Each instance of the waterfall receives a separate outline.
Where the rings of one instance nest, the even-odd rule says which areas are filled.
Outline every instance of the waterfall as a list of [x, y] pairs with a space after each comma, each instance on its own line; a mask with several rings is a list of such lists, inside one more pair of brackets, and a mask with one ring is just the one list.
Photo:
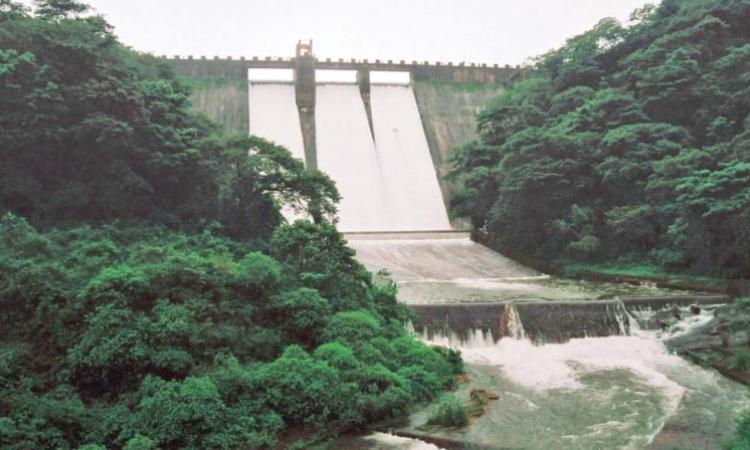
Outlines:
[[524, 339], [526, 335], [520, 316], [517, 309], [513, 304], [510, 304], [505, 307], [504, 313], [501, 317], [501, 333], [515, 339]]
[[295, 99], [295, 88], [293, 84], [287, 83], [255, 83], [249, 82], [249, 130], [250, 134], [261, 137], [287, 148], [294, 157], [304, 161], [304, 148], [298, 110]]
[[392, 220], [391, 229], [398, 231], [449, 230], [450, 226], [445, 206], [412, 87], [408, 85], [382, 85], [372, 84], [371, 89], [371, 101], [373, 128], [380, 171], [384, 174], [383, 181], [383, 188]]
[[339, 229], [345, 232], [450, 230], [449, 222], [412, 89], [408, 86], [371, 85], [372, 133], [361, 94], [356, 84], [335, 84], [318, 84], [316, 88], [316, 143], [319, 169], [331, 176], [336, 182], [342, 197], [339, 213]]
[[394, 230], [384, 188], [384, 180], [387, 174], [382, 172], [359, 89], [355, 84], [317, 84], [315, 117], [316, 125], [316, 140], [318, 167], [335, 181], [342, 198], [339, 207], [339, 229], [348, 232]]
[[[295, 87], [292, 83], [249, 82], [248, 90], [249, 104], [249, 134], [258, 136], [287, 148], [294, 157], [305, 161], [303, 138], [298, 111], [295, 98]], [[307, 218], [306, 214], [285, 205], [280, 213], [289, 221]]]

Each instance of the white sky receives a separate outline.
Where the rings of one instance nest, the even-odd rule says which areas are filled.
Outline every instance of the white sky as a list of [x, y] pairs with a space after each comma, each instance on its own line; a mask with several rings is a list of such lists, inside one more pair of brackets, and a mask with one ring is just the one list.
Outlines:
[[295, 43], [300, 38], [314, 38], [314, 53], [320, 58], [394, 59], [511, 64], [519, 64], [532, 57], [562, 45], [567, 38], [591, 28], [603, 17], [615, 17], [626, 22], [631, 10], [650, 2], [646, 0], [220, 0], [205, 1], [184, 0], [88, 0], [90, 4], [112, 24], [120, 40], [136, 49], [160, 55], [253, 56], [293, 56]]

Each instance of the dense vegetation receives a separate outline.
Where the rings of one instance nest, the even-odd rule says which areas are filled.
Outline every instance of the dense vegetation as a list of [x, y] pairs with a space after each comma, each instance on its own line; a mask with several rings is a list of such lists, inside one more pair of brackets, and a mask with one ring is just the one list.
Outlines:
[[524, 81], [512, 87], [480, 116], [480, 139], [456, 152], [454, 176], [466, 186], [454, 201], [453, 214], [471, 217], [476, 228], [485, 228], [493, 242], [546, 260], [655, 265], [663, 269], [729, 277], [750, 277], [750, 48], [750, 0], [664, 0], [658, 7], [648, 6], [634, 12], [629, 27], [607, 18], [588, 32], [570, 39], [562, 48], [542, 56], [524, 73]]
[[[119, 45], [102, 18], [87, 14], [85, 7], [71, 0], [42, 0], [34, 15], [10, 0], [0, 0], [0, 353], [0, 449], [229, 449], [270, 447], [289, 430], [334, 432], [401, 414], [412, 403], [429, 400], [451, 384], [462, 363], [455, 353], [429, 348], [407, 335], [402, 325], [407, 311], [396, 302], [394, 285], [376, 285], [332, 224], [338, 195], [332, 182], [320, 173], [308, 171], [284, 149], [257, 138], [229, 135], [189, 110], [186, 91], [162, 64]], [[315, 220], [285, 224], [280, 211], [283, 206], [305, 211]]]

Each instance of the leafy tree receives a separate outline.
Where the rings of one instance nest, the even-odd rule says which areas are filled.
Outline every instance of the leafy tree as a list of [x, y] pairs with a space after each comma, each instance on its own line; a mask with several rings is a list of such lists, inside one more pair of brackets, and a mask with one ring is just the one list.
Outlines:
[[645, 7], [634, 12], [627, 26], [607, 18], [589, 31], [569, 39], [563, 47], [538, 58], [524, 73], [525, 80], [513, 86], [479, 116], [479, 140], [455, 151], [453, 179], [465, 186], [455, 197], [452, 214], [470, 217], [475, 227], [487, 230], [491, 241], [541, 258], [595, 262], [651, 262], [667, 269], [730, 277], [750, 277], [750, 244], [747, 227], [748, 151], [750, 147], [749, 42], [750, 1], [745, 0], [686, 2], [665, 0], [657, 7]]

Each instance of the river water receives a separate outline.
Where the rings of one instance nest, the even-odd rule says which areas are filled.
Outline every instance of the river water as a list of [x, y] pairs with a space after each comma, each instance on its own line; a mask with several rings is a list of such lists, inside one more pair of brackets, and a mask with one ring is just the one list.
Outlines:
[[[468, 382], [461, 384], [455, 394], [466, 404], [473, 389], [486, 389], [498, 394], [499, 399], [489, 401], [486, 413], [464, 429], [449, 429], [426, 426], [430, 408], [423, 408], [410, 416], [408, 424], [397, 431], [463, 443], [470, 448], [501, 449], [656, 449], [665, 450], [718, 449], [720, 441], [734, 432], [734, 422], [740, 411], [749, 405], [746, 388], [723, 377], [714, 371], [702, 368], [670, 353], [667, 343], [671, 337], [685, 334], [702, 324], [711, 311], [688, 318], [668, 332], [639, 330], [634, 321], [631, 336], [574, 339], [564, 343], [536, 345], [525, 339], [504, 338], [496, 342], [478, 332], [470, 341], [459, 344], [446, 338], [422, 339], [431, 344], [458, 348], [467, 363]], [[371, 436], [344, 439], [334, 448], [371, 449], [433, 449], [438, 447], [423, 441], [396, 438], [380, 433]]]
[[[458, 389], [458, 396], [466, 401], [471, 389], [489, 389], [499, 394], [500, 399], [490, 402], [487, 413], [466, 429], [429, 431], [433, 434], [484, 445], [490, 448], [625, 449], [661, 448], [700, 449], [718, 448], [721, 438], [733, 433], [735, 417], [747, 405], [746, 388], [723, 377], [715, 371], [702, 368], [670, 353], [667, 344], [670, 333], [660, 336], [655, 331], [641, 331], [636, 328], [631, 335], [576, 339], [563, 343], [536, 345], [525, 339], [504, 338], [496, 343], [478, 336], [466, 343], [458, 345], [439, 338], [429, 342], [459, 348], [468, 365], [469, 382]], [[421, 411], [413, 415], [411, 428], [418, 429], [426, 420], [427, 412]], [[675, 325], [683, 332], [689, 332], [689, 323]], [[662, 433], [657, 443], [653, 440]]]
[[[460, 350], [467, 364], [468, 383], [460, 385], [456, 395], [467, 403], [472, 389], [487, 389], [498, 394], [500, 399], [489, 402], [488, 412], [464, 429], [425, 428], [429, 407], [415, 412], [401, 431], [469, 443], [477, 448], [568, 449], [717, 449], [722, 438], [733, 432], [735, 419], [742, 408], [748, 406], [746, 388], [725, 378], [713, 370], [701, 368], [670, 352], [668, 345], [669, 339], [686, 334], [710, 320], [712, 312], [703, 308], [700, 314], [689, 315], [668, 330], [641, 330], [638, 323], [647, 324], [652, 311], [638, 311], [638, 317], [630, 317], [629, 335], [574, 339], [561, 343], [536, 344], [523, 337], [523, 323], [516, 324], [515, 338], [494, 339], [478, 330], [467, 339], [458, 340], [452, 335], [417, 336], [429, 344], [448, 346]], [[465, 238], [437, 239], [359, 239], [355, 236], [348, 242], [357, 252], [357, 258], [371, 270], [386, 269], [399, 288], [399, 298], [409, 304], [502, 301], [572, 300], [685, 294], [653, 287], [571, 281], [545, 276]], [[371, 437], [355, 441], [367, 449], [414, 448], [427, 443], [407, 441], [394, 443]]]
[[400, 300], [410, 304], [461, 303], [475, 302], [602, 299], [654, 295], [684, 295], [682, 291], [658, 289], [654, 286], [639, 286], [617, 283], [590, 283], [551, 277], [524, 266], [490, 249], [472, 241], [468, 237], [428, 239], [397, 239], [375, 239], [352, 235], [349, 239], [349, 245], [356, 250], [358, 260], [373, 272], [384, 271], [398, 284]]

